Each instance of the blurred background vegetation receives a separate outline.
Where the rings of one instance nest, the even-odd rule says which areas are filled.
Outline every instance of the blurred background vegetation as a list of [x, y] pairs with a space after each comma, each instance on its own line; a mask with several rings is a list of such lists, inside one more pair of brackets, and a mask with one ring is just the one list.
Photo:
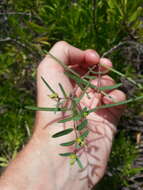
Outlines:
[[[36, 68], [39, 62], [44, 57], [44, 50], [49, 50], [56, 41], [64, 40], [77, 47], [82, 49], [91, 48], [95, 49], [101, 55], [109, 50], [113, 47], [117, 47], [108, 56], [112, 61], [116, 69], [128, 76], [133, 78], [138, 83], [143, 84], [143, 0], [48, 0], [0, 0], [0, 166], [2, 170], [24, 145], [31, 135], [34, 119], [34, 113], [25, 109], [25, 105], [34, 105], [36, 97], [36, 84], [35, 80]], [[138, 190], [143, 189], [143, 175], [142, 171], [143, 161], [143, 140], [142, 136], [143, 128], [143, 101], [130, 104], [126, 110], [119, 125], [117, 134], [114, 141], [112, 153], [109, 161], [107, 173], [103, 179], [94, 189], [99, 190]], [[127, 81], [111, 73], [116, 80], [121, 80], [124, 84], [122, 89], [127, 93], [128, 97], [143, 95], [143, 92]], [[125, 43], [118, 47], [121, 42]]]

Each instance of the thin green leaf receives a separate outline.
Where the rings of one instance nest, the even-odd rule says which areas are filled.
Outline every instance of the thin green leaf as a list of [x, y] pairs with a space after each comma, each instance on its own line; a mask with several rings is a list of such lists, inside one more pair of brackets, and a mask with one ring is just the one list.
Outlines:
[[79, 113], [79, 114], [73, 117], [73, 121], [77, 121], [83, 118], [83, 115]]
[[40, 107], [26, 106], [25, 107], [26, 109], [36, 111], [57, 111], [55, 112], [60, 111], [67, 111], [67, 109], [65, 108], [52, 108]]
[[129, 23], [133, 22], [139, 18], [139, 14], [140, 16], [142, 11], [143, 13], [143, 9], [140, 5], [135, 11], [129, 18]]
[[84, 78], [88, 79], [93, 80], [97, 78], [96, 76], [90, 76], [86, 75], [88, 76], [84, 76]]
[[0, 163], [0, 167], [7, 167], [8, 165], [8, 163]]
[[41, 78], [50, 91], [54, 94], [57, 94], [46, 81], [41, 75]]
[[83, 129], [87, 126], [88, 121], [87, 120], [83, 120], [77, 127], [78, 132], [79, 131]]
[[79, 76], [73, 75], [72, 73], [66, 72], [65, 73], [66, 75], [72, 79], [76, 81], [76, 83], [86, 85], [88, 85], [89, 82], [87, 80], [83, 79]]
[[120, 72], [113, 68], [109, 67], [104, 64], [101, 64], [102, 66], [108, 69], [122, 77], [126, 78], [127, 80], [136, 85], [140, 88], [140, 85], [135, 81], [131, 78], [126, 76], [126, 75]]
[[0, 157], [0, 162], [4, 162], [8, 163], [8, 160], [4, 157]]
[[92, 84], [88, 81], [84, 79], [83, 79], [80, 77], [73, 75], [72, 73], [66, 72], [66, 75], [72, 79], [76, 81], [76, 83], [86, 85], [87, 86], [88, 84], [89, 87], [97, 89], [101, 91], [106, 90], [111, 90], [116, 88], [120, 88], [118, 87], [122, 86], [122, 83], [117, 84], [115, 85], [102, 87], [98, 87]]
[[88, 109], [88, 113], [94, 112], [95, 111], [99, 109], [111, 108], [112, 107], [122, 105], [136, 101], [143, 99], [143, 96], [139, 96], [141, 97], [131, 98], [127, 100], [112, 104], [108, 104], [96, 107], [96, 108], [89, 110]]
[[[75, 74], [69, 73], [69, 72], [65, 72], [65, 73], [69, 78], [73, 79], [76, 82], [76, 84], [78, 84], [78, 86], [81, 88], [81, 90], [84, 90], [84, 87], [86, 85], [84, 82], [82, 82], [82, 80], [85, 80], [80, 77], [80, 76], [74, 75]], [[69, 74], [70, 76], [68, 76]], [[70, 77], [71, 76], [71, 77]], [[83, 85], [84, 85], [84, 86]]]
[[79, 98], [75, 97], [74, 100], [76, 103], [79, 103], [82, 97], [80, 96]]
[[124, 84], [121, 83], [118, 83], [118, 84], [110, 86], [100, 87], [98, 89], [103, 91], [104, 90], [112, 90], [120, 87]]
[[64, 157], [68, 157], [73, 154], [72, 152], [68, 152], [66, 153], [60, 153], [59, 155]]
[[82, 170], [83, 168], [83, 166], [79, 158], [77, 156], [76, 160], [78, 165]]
[[69, 128], [65, 130], [63, 130], [57, 133], [52, 136], [54, 138], [60, 137], [68, 134], [72, 132], [73, 130], [73, 128]]
[[85, 106], [79, 113], [78, 115], [77, 113], [77, 115], [73, 117], [73, 121], [77, 121], [82, 119], [83, 118], [84, 118], [89, 114], [87, 108]]
[[60, 144], [62, 146], [70, 146], [74, 144], [76, 142], [74, 141], [71, 141], [67, 142]]
[[95, 75], [101, 74], [105, 74], [107, 72], [103, 71], [105, 72], [96, 72], [92, 70], [90, 70], [90, 73], [97, 74]]
[[71, 109], [74, 117], [79, 114], [79, 110], [77, 104], [77, 103], [74, 99], [74, 97], [72, 100], [70, 109]]
[[83, 132], [83, 133], [80, 137], [80, 138], [84, 138], [83, 139], [87, 137], [89, 133], [89, 131], [87, 131]]
[[73, 120], [73, 115], [72, 117], [68, 117], [64, 119], [58, 121], [58, 123], [65, 123], [65, 122]]
[[59, 83], [59, 86], [65, 98], [67, 98], [68, 97], [62, 85]]
[[73, 121], [71, 120], [76, 121], [77, 121], [83, 118], [84, 117], [85, 117], [83, 113], [82, 115], [82, 112], [74, 116], [70, 117], [68, 117], [57, 122], [60, 123], [64, 123], [69, 121]]
[[78, 149], [82, 147], [78, 144], [75, 144], [75, 148]]

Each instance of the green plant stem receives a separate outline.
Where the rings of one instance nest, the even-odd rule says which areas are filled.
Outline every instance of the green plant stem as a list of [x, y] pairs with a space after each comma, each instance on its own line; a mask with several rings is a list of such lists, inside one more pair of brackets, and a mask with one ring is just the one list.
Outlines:
[[79, 77], [80, 77], [80, 75], [74, 71], [61, 61], [58, 59], [53, 55], [49, 52], [46, 53], [50, 56], [61, 65], [64, 69], [69, 71], [75, 75]]
[[126, 76], [126, 75], [116, 70], [111, 67], [106, 66], [108, 65], [102, 64], [101, 63], [102, 66], [117, 74], [120, 76], [125, 78], [132, 83], [138, 87], [141, 88], [141, 85], [139, 84], [131, 78]]

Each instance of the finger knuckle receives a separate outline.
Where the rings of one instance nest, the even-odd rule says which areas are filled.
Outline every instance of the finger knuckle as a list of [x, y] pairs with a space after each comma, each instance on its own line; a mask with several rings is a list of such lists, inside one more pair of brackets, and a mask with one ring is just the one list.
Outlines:
[[59, 41], [57, 42], [56, 42], [54, 46], [63, 47], [68, 45], [69, 44], [65, 41]]

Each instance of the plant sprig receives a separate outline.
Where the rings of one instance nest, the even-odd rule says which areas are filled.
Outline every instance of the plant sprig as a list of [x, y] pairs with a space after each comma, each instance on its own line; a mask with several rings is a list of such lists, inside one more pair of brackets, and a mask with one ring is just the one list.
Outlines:
[[[61, 91], [63, 95], [63, 98], [60, 98], [59, 94], [57, 94], [53, 88], [49, 85], [45, 79], [41, 76], [41, 78], [44, 83], [50, 91], [52, 94], [48, 96], [56, 101], [57, 101], [57, 106], [52, 108], [40, 107], [26, 106], [27, 109], [29, 109], [37, 111], [50, 111], [55, 113], [56, 112], [63, 112], [70, 111], [71, 114], [67, 117], [66, 116], [62, 117], [56, 122], [65, 124], [66, 123], [72, 121], [73, 125], [73, 127], [64, 129], [52, 135], [53, 138], [58, 138], [67, 135], [72, 135], [73, 139], [73, 140], [66, 142], [61, 143], [60, 146], [66, 147], [70, 146], [74, 147], [74, 151], [73, 152], [69, 152], [61, 153], [60, 156], [67, 157], [70, 159], [70, 163], [72, 166], [75, 162], [78, 164], [79, 168], [83, 168], [83, 166], [77, 153], [79, 148], [83, 148], [89, 144], [86, 144], [86, 138], [87, 138], [89, 134], [87, 117], [90, 113], [95, 112], [100, 109], [104, 109], [122, 105], [143, 99], [143, 96], [131, 98], [127, 100], [119, 102], [117, 102], [104, 91], [108, 90], [112, 90], [118, 88], [122, 86], [122, 83], [117, 84], [115, 85], [103, 87], [100, 86], [100, 81], [98, 86], [93, 85], [90, 81], [96, 78], [95, 76], [90, 76], [90, 73], [95, 74], [100, 78], [98, 79], [99, 81], [101, 77], [99, 77], [102, 73], [103, 74], [100, 70], [100, 66], [98, 72], [94, 72], [94, 66], [90, 68], [88, 72], [82, 77], [72, 69], [70, 68], [61, 61], [51, 54], [52, 53], [46, 52], [50, 56], [65, 69], [65, 75], [67, 75], [70, 79], [74, 80], [77, 85], [82, 88], [82, 93], [79, 98], [75, 96], [75, 93], [71, 94], [68, 95], [65, 90], [61, 83], [58, 84]], [[104, 105], [98, 106], [95, 108], [89, 110], [86, 106], [82, 110], [80, 106], [80, 101], [86, 93], [88, 96], [87, 89], [91, 88], [99, 92], [105, 96], [110, 97], [113, 103]], [[105, 67], [116, 74], [125, 78], [141, 89], [141, 84], [136, 83], [133, 79], [120, 72], [115, 69], [108, 67], [104, 65], [100, 65], [104, 67]], [[67, 104], [65, 108], [65, 102], [70, 102], [71, 106], [67, 108]], [[72, 91], [75, 92], [75, 89]]]

